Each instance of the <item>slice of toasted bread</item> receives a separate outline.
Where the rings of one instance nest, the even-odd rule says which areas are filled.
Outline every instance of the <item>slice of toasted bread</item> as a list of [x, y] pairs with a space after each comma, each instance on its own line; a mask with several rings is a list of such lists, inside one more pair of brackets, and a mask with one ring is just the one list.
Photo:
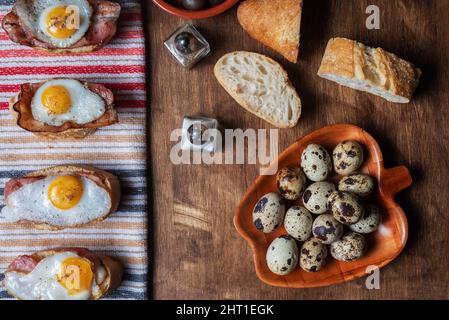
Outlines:
[[301, 114], [301, 101], [295, 89], [291, 84], [285, 71], [280, 64], [270, 58], [260, 54], [242, 51], [225, 54], [215, 65], [214, 72], [217, 79], [224, 88], [243, 108], [259, 117], [280, 128], [294, 127], [297, 123]]
[[[109, 194], [111, 201], [111, 205], [108, 211], [103, 216], [84, 224], [66, 226], [56, 225], [39, 221], [33, 221], [25, 219], [18, 221], [19, 223], [29, 225], [37, 229], [54, 231], [63, 229], [67, 227], [74, 228], [81, 227], [87, 224], [93, 224], [102, 221], [108, 217], [111, 213], [115, 212], [118, 208], [121, 196], [121, 192], [120, 183], [117, 177], [110, 173], [87, 165], [60, 165], [39, 170], [29, 173], [24, 177], [60, 176], [61, 175], [79, 175], [95, 177], [101, 185]], [[5, 195], [5, 201], [8, 206], [8, 199]]]
[[243, 28], [250, 36], [283, 55], [289, 61], [295, 63], [297, 62], [300, 41], [300, 30], [302, 6], [303, 0], [248, 0], [240, 3], [237, 13], [238, 20]]
[[99, 84], [87, 82], [80, 82], [89, 90], [100, 96], [106, 104], [106, 110], [100, 118], [82, 125], [69, 121], [59, 126], [50, 125], [39, 121], [34, 118], [31, 106], [32, 100], [38, 88], [47, 81], [39, 83], [25, 83], [21, 85], [21, 90], [9, 100], [9, 109], [16, 122], [19, 127], [32, 133], [37, 136], [52, 140], [78, 139], [82, 139], [94, 133], [96, 129], [119, 122], [118, 115], [114, 105], [114, 97], [113, 92], [104, 86]]
[[39, 37], [30, 21], [33, 21], [34, 7], [34, 0], [17, 0], [10, 12], [6, 14], [2, 20], [2, 27], [6, 32], [12, 41], [24, 45], [53, 54], [77, 54], [90, 53], [98, 50], [111, 41], [117, 30], [117, 21], [120, 15], [121, 8], [120, 4], [112, 1], [102, 0], [88, 0], [89, 3], [93, 10], [93, 14], [89, 23], [89, 28], [85, 34], [78, 42], [67, 48], [57, 48], [46, 39]]
[[[44, 250], [33, 253], [30, 258], [37, 262], [47, 257], [49, 257], [58, 253], [69, 252], [73, 252], [81, 257], [90, 261], [94, 268], [94, 272], [100, 267], [104, 268], [105, 276], [101, 283], [97, 283], [101, 292], [96, 293], [92, 293], [91, 300], [97, 300], [107, 295], [118, 287], [121, 282], [123, 274], [123, 266], [121, 262], [111, 257], [95, 253], [87, 249], [81, 248], [56, 248], [54, 249]], [[7, 277], [6, 276], [3, 285], [10, 295], [16, 298], [18, 298], [9, 288], [7, 281]], [[6, 275], [9, 272], [22, 272], [10, 268], [14, 264], [15, 260], [5, 272]], [[20, 259], [21, 257], [16, 258]]]
[[342, 38], [331, 38], [328, 43], [318, 73], [320, 77], [333, 81], [345, 86], [358, 90], [363, 91], [382, 97], [390, 102], [399, 103], [409, 103], [420, 79], [421, 71], [410, 63], [380, 48], [372, 48], [353, 40]]

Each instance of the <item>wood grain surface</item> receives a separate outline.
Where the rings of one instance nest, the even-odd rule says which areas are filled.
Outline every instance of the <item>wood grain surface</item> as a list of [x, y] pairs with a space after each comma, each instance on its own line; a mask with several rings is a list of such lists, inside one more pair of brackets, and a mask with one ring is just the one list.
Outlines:
[[[192, 70], [188, 71], [181, 68], [163, 47], [163, 41], [185, 21], [165, 13], [147, 0], [145, 10], [148, 51], [148, 82], [150, 105], [148, 124], [150, 150], [148, 157], [151, 180], [149, 191], [152, 202], [149, 210], [152, 223], [150, 241], [152, 273], [149, 285], [155, 299], [406, 299], [449, 298], [447, 254], [449, 250], [449, 178], [449, 125], [449, 66], [449, 0], [422, 0], [305, 0], [301, 32], [300, 60], [296, 65], [289, 63], [279, 55], [250, 38], [238, 25], [235, 7], [219, 17], [193, 22], [211, 43], [212, 53]], [[311, 289], [284, 289], [267, 286], [256, 278], [251, 250], [246, 242], [237, 234], [232, 221], [234, 208], [260, 171], [255, 165], [173, 165], [170, 161], [170, 131], [180, 127], [184, 116], [200, 114], [215, 117], [227, 128], [252, 128], [271, 129], [270, 125], [240, 108], [214, 79], [213, 64], [224, 54], [234, 50], [249, 50], [269, 55], [285, 66], [303, 101], [303, 114], [296, 128], [279, 130], [280, 151], [302, 136], [325, 125], [339, 123], [351, 123], [364, 128], [378, 141], [383, 152], [386, 168], [403, 164], [410, 168], [414, 181], [413, 186], [396, 197], [409, 219], [409, 240], [403, 253], [381, 271], [381, 290], [366, 290], [364, 278], [330, 287]], [[407, 105], [392, 104], [374, 96], [344, 88], [315, 76], [328, 39], [335, 36], [349, 37], [373, 46], [378, 46], [414, 63], [423, 70], [423, 76], [413, 101]], [[371, 4], [379, 5], [381, 12], [381, 30], [367, 30], [365, 26], [365, 8]]]

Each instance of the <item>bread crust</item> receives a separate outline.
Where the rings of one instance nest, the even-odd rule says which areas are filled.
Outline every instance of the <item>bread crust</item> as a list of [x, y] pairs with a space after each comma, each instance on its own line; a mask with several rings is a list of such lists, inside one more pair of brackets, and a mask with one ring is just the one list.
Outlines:
[[[107, 295], [118, 287], [121, 282], [124, 270], [123, 265], [120, 261], [105, 255], [95, 253], [85, 248], [67, 247], [60, 248], [37, 251], [30, 256], [40, 260], [58, 253], [67, 252], [73, 252], [82, 257], [87, 259], [91, 262], [95, 269], [102, 265], [106, 272], [106, 277], [102, 283], [98, 284], [102, 293], [96, 296], [92, 295], [91, 300], [97, 300]], [[10, 295], [18, 299], [13, 293], [7, 290]], [[4, 273], [10, 272], [15, 270], [8, 270]]]
[[121, 194], [121, 189], [119, 179], [114, 175], [108, 172], [91, 166], [75, 164], [76, 165], [62, 165], [50, 167], [32, 172], [24, 176], [25, 177], [58, 176], [59, 175], [77, 175], [94, 176], [100, 179], [103, 185], [101, 187], [105, 188], [109, 195], [111, 200], [111, 206], [107, 213], [100, 217], [87, 223], [69, 226], [65, 227], [52, 225], [52, 224], [28, 220], [20, 220], [19, 223], [28, 225], [40, 230], [46, 230], [55, 231], [67, 228], [77, 228], [82, 227], [88, 224], [92, 224], [100, 222], [107, 218], [113, 212], [117, 211], [120, 202]]
[[[370, 92], [381, 96], [390, 101], [406, 103], [410, 102], [413, 94], [417, 86], [422, 72], [412, 64], [380, 48], [370, 48], [361, 43], [345, 38], [331, 38], [328, 43], [317, 75], [325, 78], [329, 75], [355, 81], [366, 83], [374, 87], [379, 93]], [[381, 94], [394, 95], [396, 98], [390, 98]]]
[[[264, 120], [273, 125], [279, 128], [290, 128], [295, 127], [300, 117], [301, 113], [301, 101], [289, 79], [287, 72], [283, 68], [279, 63], [267, 56], [260, 54], [250, 52], [242, 51], [237, 51], [226, 54], [218, 60], [214, 68], [214, 72], [215, 76], [220, 84], [237, 103], [249, 112]], [[268, 61], [273, 64], [279, 66], [279, 70], [282, 74], [282, 76], [286, 81], [286, 85], [292, 89], [296, 94], [296, 99], [297, 97], [299, 107], [298, 116], [290, 125], [285, 124], [281, 122], [274, 121], [274, 119], [267, 117], [262, 114], [257, 113], [251, 105], [244, 99], [238, 94], [234, 91], [230, 89], [223, 74], [219, 71], [220, 65], [224, 59], [232, 55], [248, 55], [246, 54], [257, 55], [263, 59]]]
[[289, 61], [293, 63], [297, 62], [300, 40], [300, 31], [301, 17], [303, 0], [248, 0], [241, 3], [238, 8], [237, 15], [239, 23], [250, 36], [283, 55]]

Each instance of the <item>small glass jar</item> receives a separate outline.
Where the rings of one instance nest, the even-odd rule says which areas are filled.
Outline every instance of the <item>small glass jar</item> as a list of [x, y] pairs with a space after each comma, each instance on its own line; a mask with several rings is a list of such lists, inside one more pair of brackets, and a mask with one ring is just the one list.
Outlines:
[[193, 150], [194, 151], [202, 150], [215, 153], [219, 136], [218, 133], [218, 123], [217, 119], [196, 116], [198, 117], [185, 117], [183, 121], [182, 128], [182, 132], [181, 149], [187, 151]]
[[210, 46], [206, 39], [201, 34], [193, 25], [188, 23], [175, 31], [164, 43], [165, 46], [182, 66], [188, 69], [192, 67], [203, 58], [210, 53]]

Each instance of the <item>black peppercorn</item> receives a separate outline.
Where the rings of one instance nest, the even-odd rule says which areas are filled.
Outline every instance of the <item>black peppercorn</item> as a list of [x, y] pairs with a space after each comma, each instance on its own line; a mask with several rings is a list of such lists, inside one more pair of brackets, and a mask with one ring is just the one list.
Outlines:
[[175, 49], [184, 54], [189, 54], [197, 50], [198, 48], [198, 41], [196, 37], [190, 33], [188, 32], [183, 32], [178, 34], [175, 38]]
[[201, 145], [208, 141], [207, 140], [204, 133], [209, 129], [201, 123], [195, 123], [189, 127], [187, 131], [189, 141], [193, 144], [197, 145]]

